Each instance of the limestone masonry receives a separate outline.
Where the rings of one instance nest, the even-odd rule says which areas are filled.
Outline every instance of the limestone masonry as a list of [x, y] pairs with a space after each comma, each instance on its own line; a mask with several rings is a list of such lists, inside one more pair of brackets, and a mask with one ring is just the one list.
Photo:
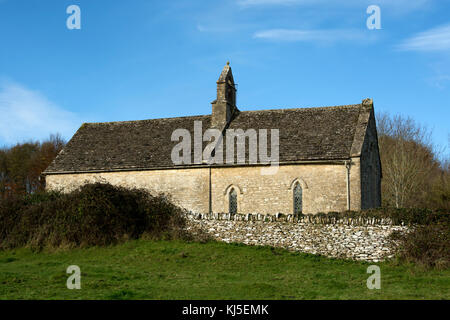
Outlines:
[[277, 215], [249, 214], [245, 215], [215, 214], [188, 214], [188, 230], [195, 231], [201, 229], [215, 239], [221, 241], [242, 243], [250, 245], [265, 245], [278, 247], [290, 250], [314, 254], [319, 254], [324, 256], [373, 262], [377, 262], [394, 257], [396, 245], [389, 237], [393, 231], [408, 232], [408, 226], [394, 225], [387, 219], [376, 221], [372, 219], [331, 219], [308, 217], [299, 219], [292, 215]]

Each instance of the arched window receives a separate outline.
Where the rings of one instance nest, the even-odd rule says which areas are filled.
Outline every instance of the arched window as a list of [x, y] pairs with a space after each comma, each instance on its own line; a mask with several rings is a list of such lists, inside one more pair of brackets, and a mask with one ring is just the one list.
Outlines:
[[237, 194], [235, 188], [232, 188], [229, 193], [229, 213], [234, 214], [238, 213], [237, 212]]
[[300, 183], [297, 182], [293, 190], [293, 202], [294, 214], [297, 214], [302, 213], [302, 188], [300, 184]]

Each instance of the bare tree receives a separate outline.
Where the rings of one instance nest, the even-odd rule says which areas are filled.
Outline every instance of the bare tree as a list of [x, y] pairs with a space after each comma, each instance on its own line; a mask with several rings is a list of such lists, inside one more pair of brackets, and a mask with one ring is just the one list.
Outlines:
[[382, 192], [384, 205], [399, 207], [406, 207], [419, 206], [423, 204], [427, 192], [430, 188], [439, 170], [439, 163], [436, 158], [431, 141], [431, 132], [426, 127], [418, 125], [411, 117], [395, 116], [391, 116], [386, 113], [381, 113], [377, 118], [380, 153], [383, 171]]
[[433, 185], [426, 203], [427, 207], [434, 208], [444, 209], [445, 210], [450, 211], [450, 156], [446, 156], [448, 157], [442, 160], [440, 173], [434, 181]]

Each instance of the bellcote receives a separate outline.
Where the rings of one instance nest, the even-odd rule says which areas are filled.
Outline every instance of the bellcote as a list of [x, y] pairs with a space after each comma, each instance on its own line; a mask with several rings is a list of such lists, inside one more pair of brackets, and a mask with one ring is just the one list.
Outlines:
[[219, 129], [224, 129], [231, 119], [234, 113], [238, 111], [236, 104], [236, 89], [235, 85], [234, 80], [229, 62], [227, 64], [223, 69], [217, 82], [217, 98], [212, 103], [212, 110], [211, 127]]

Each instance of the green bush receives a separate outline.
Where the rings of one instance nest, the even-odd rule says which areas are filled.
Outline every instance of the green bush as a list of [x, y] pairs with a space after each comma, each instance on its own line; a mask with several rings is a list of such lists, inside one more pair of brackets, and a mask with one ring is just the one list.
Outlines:
[[157, 239], [164, 238], [185, 238], [189, 236], [184, 232], [184, 223], [183, 210], [172, 204], [165, 195], [153, 196], [141, 189], [128, 189], [101, 183], [83, 185], [80, 189], [67, 194], [48, 192], [5, 200], [0, 202], [0, 248], [11, 248], [25, 246], [30, 246], [34, 248], [68, 246], [72, 247], [77, 246], [108, 245], [128, 239], [135, 239], [143, 236]]

